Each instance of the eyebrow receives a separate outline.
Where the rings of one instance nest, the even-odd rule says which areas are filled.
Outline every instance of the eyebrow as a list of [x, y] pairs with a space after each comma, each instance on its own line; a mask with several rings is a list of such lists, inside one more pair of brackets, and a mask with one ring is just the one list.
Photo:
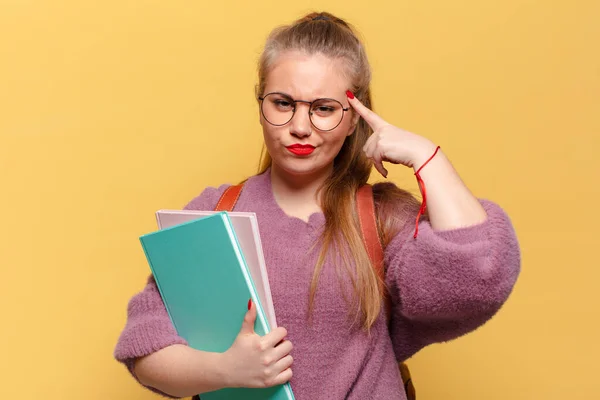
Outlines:
[[275, 91], [270, 93], [276, 93], [287, 96], [288, 97], [293, 100], [297, 101], [301, 101], [312, 102], [316, 100], [323, 99], [328, 99], [335, 100], [339, 102], [341, 102], [341, 101], [333, 97], [316, 97], [312, 100], [304, 100], [295, 98], [291, 95], [285, 92], [279, 91]]

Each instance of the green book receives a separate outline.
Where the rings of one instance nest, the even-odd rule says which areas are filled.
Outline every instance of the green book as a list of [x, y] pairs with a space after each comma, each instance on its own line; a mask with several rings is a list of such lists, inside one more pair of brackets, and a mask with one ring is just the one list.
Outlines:
[[[270, 332], [270, 327], [229, 217], [227, 212], [219, 212], [209, 216], [183, 223], [141, 236], [140, 240], [168, 313], [179, 335], [185, 339], [192, 348], [212, 352], [224, 352], [233, 344], [241, 328], [250, 297], [258, 310], [254, 330], [260, 336]], [[295, 400], [290, 383], [269, 388], [228, 388], [200, 395], [202, 400]]]

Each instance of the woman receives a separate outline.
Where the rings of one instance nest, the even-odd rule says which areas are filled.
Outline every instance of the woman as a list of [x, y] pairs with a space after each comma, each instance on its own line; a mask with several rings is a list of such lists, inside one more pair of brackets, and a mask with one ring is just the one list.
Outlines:
[[[441, 149], [425, 138], [390, 125], [370, 109], [370, 68], [363, 46], [347, 23], [328, 13], [314, 13], [271, 33], [260, 60], [257, 96], [267, 153], [261, 173], [246, 180], [235, 211], [252, 211], [257, 214], [279, 327], [262, 338], [252, 332], [257, 309], [250, 307], [235, 343], [222, 355], [192, 349], [175, 333], [152, 277], [144, 290], [130, 301], [127, 323], [114, 353], [144, 386], [172, 397], [185, 397], [225, 387], [266, 387], [290, 381], [297, 399], [405, 399], [397, 364], [429, 344], [453, 339], [479, 327], [494, 315], [509, 296], [520, 270], [520, 251], [510, 220], [497, 204], [475, 198], [465, 186]], [[368, 181], [372, 165], [386, 178], [387, 172], [382, 162], [401, 164], [413, 169], [426, 193], [426, 212], [412, 196], [388, 182], [373, 186], [378, 224], [385, 253], [385, 289], [391, 300], [391, 321], [388, 325], [382, 301], [383, 294], [358, 231], [354, 199], [357, 189]], [[186, 209], [212, 210], [229, 184], [216, 188], [208, 188], [187, 205]]]

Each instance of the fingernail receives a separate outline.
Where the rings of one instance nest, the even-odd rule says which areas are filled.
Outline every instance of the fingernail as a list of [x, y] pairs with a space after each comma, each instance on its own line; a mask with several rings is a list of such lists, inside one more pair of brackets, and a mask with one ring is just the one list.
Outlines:
[[248, 310], [250, 310], [252, 305], [252, 301], [253, 300], [249, 299], [248, 304]]
[[354, 95], [350, 90], [347, 90], [346, 93], [347, 97], [351, 99], [354, 99], [355, 96]]

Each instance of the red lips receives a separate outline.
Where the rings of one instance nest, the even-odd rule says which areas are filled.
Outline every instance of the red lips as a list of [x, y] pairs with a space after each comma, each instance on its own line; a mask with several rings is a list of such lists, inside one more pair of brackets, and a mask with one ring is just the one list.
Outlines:
[[294, 154], [303, 156], [311, 154], [314, 151], [315, 147], [311, 145], [305, 144], [295, 144], [285, 147]]

